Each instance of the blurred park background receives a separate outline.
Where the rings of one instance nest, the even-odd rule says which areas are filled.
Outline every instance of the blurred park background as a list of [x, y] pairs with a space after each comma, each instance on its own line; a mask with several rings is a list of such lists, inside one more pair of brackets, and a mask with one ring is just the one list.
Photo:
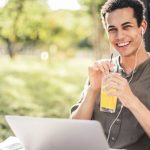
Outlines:
[[4, 118], [5, 115], [25, 115], [43, 117], [68, 118], [70, 107], [78, 100], [86, 79], [87, 77], [87, 68], [94, 60], [106, 57], [110, 57], [109, 45], [107, 40], [107, 36], [104, 31], [99, 15], [101, 6], [106, 0], [101, 0], [97, 1], [95, 0], [0, 0], [0, 141], [2, 141], [12, 134]]

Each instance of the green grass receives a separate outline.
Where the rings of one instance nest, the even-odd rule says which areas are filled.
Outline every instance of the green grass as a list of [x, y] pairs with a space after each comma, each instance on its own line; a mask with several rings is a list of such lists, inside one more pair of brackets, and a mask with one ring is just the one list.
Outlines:
[[84, 59], [80, 59], [56, 60], [53, 62], [44, 62], [37, 58], [33, 57], [18, 57], [14, 60], [11, 60], [5, 57], [1, 57], [0, 60], [0, 104], [0, 141], [5, 139], [12, 134], [4, 118], [4, 116], [9, 114], [14, 115], [25, 115], [43, 117], [68, 118], [69, 114], [70, 107], [78, 100], [86, 78], [87, 76], [87, 68], [89, 60]]

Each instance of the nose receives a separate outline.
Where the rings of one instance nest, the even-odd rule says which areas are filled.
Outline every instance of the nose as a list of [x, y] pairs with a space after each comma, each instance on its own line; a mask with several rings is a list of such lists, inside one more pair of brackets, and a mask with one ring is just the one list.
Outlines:
[[124, 39], [125, 35], [123, 30], [119, 30], [119, 28], [116, 34], [116, 38], [117, 40], [121, 40]]

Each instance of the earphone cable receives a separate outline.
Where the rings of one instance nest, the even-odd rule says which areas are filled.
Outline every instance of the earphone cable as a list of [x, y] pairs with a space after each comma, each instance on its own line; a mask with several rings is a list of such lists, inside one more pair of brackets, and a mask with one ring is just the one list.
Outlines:
[[[111, 130], [114, 124], [119, 117], [122, 111], [124, 106], [123, 105], [122, 103], [120, 110], [118, 114], [114, 120], [111, 124], [108, 131], [107, 142], [109, 142], [110, 134], [111, 134]], [[132, 81], [134, 73], [135, 73], [135, 71], [137, 63], [137, 55], [139, 51], [143, 40], [141, 40], [140, 44], [136, 52], [135, 59], [134, 67], [132, 72], [130, 80], [128, 82], [130, 83]], [[143, 35], [141, 36], [143, 37]], [[142, 39], [143, 39], [144, 38], [142, 38]]]

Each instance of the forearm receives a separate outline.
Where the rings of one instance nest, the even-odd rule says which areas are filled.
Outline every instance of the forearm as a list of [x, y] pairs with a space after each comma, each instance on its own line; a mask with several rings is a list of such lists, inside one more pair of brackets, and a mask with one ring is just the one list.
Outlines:
[[150, 138], [150, 109], [149, 111], [147, 107], [146, 109], [146, 106], [142, 103], [140, 101], [136, 96], [135, 99], [133, 106], [132, 104], [129, 109], [130, 109], [130, 110], [136, 118], [145, 131]]
[[71, 118], [74, 119], [81, 119], [90, 120], [92, 117], [93, 112], [94, 108], [97, 95], [99, 92], [92, 90], [89, 86], [89, 88], [85, 97], [82, 101], [78, 108], [71, 114]]

